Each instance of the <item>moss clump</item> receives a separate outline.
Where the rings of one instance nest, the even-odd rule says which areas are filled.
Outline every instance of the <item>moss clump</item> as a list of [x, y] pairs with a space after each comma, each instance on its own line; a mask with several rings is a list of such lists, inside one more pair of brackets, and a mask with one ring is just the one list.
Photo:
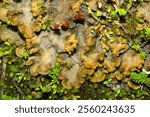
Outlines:
[[143, 84], [149, 87], [150, 87], [150, 79], [148, 79], [148, 74], [144, 72], [137, 73], [133, 72], [130, 74], [131, 81], [132, 80], [139, 84]]

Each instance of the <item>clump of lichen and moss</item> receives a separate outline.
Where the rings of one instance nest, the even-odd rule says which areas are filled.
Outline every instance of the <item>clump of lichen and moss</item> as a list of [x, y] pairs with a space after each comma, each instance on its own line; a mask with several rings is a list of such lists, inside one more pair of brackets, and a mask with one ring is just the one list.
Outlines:
[[150, 33], [149, 6], [150, 2], [143, 0], [100, 0], [88, 0], [90, 1], [81, 0], [77, 1], [73, 0], [68, 1], [64, 0], [60, 1], [60, 0], [51, 1], [47, 0], [33, 0], [21, 1], [17, 3], [14, 1], [4, 1], [6, 0], [0, 2], [0, 71], [1, 75], [0, 80], [0, 99], [63, 99], [110, 99], [150, 99], [149, 86], [150, 88], [150, 81], [149, 76], [150, 64], [149, 47]]

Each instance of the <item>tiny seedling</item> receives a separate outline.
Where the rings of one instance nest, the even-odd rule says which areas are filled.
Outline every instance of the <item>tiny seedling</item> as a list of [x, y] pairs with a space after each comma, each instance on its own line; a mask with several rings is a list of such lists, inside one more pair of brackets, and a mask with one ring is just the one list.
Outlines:
[[11, 21], [10, 20], [6, 20], [6, 24], [9, 25], [11, 25]]
[[141, 50], [141, 46], [139, 45], [133, 45], [132, 48], [133, 49], [137, 51], [140, 51]]
[[140, 55], [143, 60], [145, 60], [147, 58], [147, 54], [145, 52], [141, 52]]
[[127, 12], [125, 9], [121, 8], [119, 8], [118, 11], [119, 16], [124, 16], [128, 13]]

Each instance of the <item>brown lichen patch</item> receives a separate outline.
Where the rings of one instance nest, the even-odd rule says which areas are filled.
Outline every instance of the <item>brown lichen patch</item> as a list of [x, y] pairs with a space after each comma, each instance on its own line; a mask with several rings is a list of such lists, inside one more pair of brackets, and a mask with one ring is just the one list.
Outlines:
[[[145, 71], [150, 71], [150, 55], [148, 55], [146, 60], [144, 62], [143, 69], [147, 70]], [[148, 45], [144, 47], [146, 53], [150, 51], [150, 45]]]
[[30, 11], [30, 1], [25, 1], [27, 2], [23, 2], [18, 5], [18, 6], [10, 8], [7, 14], [7, 15], [13, 26], [18, 26], [18, 28], [21, 34], [26, 38], [31, 38], [35, 35], [34, 32], [35, 31], [34, 28], [33, 17], [31, 12]]
[[42, 15], [39, 15], [36, 19], [34, 23], [35, 27], [35, 32], [39, 32], [41, 30], [42, 26]]
[[105, 68], [106, 72], [111, 72], [115, 71], [118, 66], [120, 65], [121, 61], [121, 60], [122, 59], [118, 58], [113, 59], [115, 60], [106, 58], [104, 61], [103, 66], [104, 64], [104, 70]]
[[141, 69], [144, 63], [144, 60], [142, 59], [140, 54], [136, 54], [134, 51], [130, 50], [129, 50], [123, 55], [122, 60], [122, 62], [120, 66], [121, 71], [122, 69], [123, 74], [128, 76], [128, 74], [129, 76], [131, 72], [134, 71]]
[[122, 53], [126, 51], [128, 49], [128, 45], [126, 41], [127, 40], [121, 39], [118, 40], [114, 42], [109, 44], [111, 48], [112, 52], [112, 55], [117, 56], [118, 56]]
[[96, 83], [97, 81], [97, 83], [102, 82], [105, 80], [105, 72], [100, 70], [98, 70], [98, 71], [93, 74], [95, 75], [91, 78], [91, 82], [92, 82]]
[[66, 70], [60, 73], [62, 75], [59, 75], [63, 77], [59, 79], [63, 79], [62, 82], [62, 84], [65, 88], [70, 89], [75, 88], [79, 88], [82, 83], [84, 82], [84, 78], [79, 77], [79, 72], [78, 74], [79, 70], [79, 65], [78, 64], [74, 64], [70, 69], [66, 69]]
[[21, 24], [22, 20], [23, 12], [21, 9], [11, 9], [13, 10], [8, 10], [7, 15], [10, 21], [11, 21], [11, 25], [15, 26], [19, 26], [17, 25]]
[[74, 34], [72, 35], [70, 35], [70, 36], [66, 38], [64, 43], [65, 47], [64, 46], [65, 51], [66, 51], [70, 54], [76, 49], [78, 44], [78, 40]]
[[4, 25], [0, 27], [0, 39], [4, 41], [7, 41], [11, 44], [17, 44], [15, 45], [19, 46], [24, 44], [24, 42], [20, 37], [18, 33], [9, 29], [6, 29], [8, 28]]
[[105, 69], [106, 69], [107, 72], [112, 72], [117, 69], [116, 68], [116, 67], [114, 62], [109, 59], [105, 59], [103, 64]]
[[39, 1], [37, 0], [32, 0], [31, 5], [31, 9], [33, 16], [38, 16], [40, 12]]
[[104, 38], [100, 41], [100, 45], [105, 51], [109, 51], [110, 49], [110, 48], [107, 43], [104, 39]]
[[4, 8], [0, 8], [0, 20], [4, 22], [8, 19], [7, 16], [8, 9]]
[[35, 58], [33, 55], [30, 59], [30, 56], [27, 62], [26, 60], [26, 65], [31, 65], [30, 68], [30, 74], [33, 76], [35, 76], [39, 74], [43, 75], [47, 75], [50, 71], [53, 65], [54, 63], [55, 65], [55, 60], [54, 60], [56, 55], [55, 54], [55, 50], [52, 48], [48, 49], [42, 49], [38, 50], [38, 56], [37, 54]]
[[29, 52], [30, 55], [33, 54], [37, 53], [39, 49], [39, 47], [34, 47], [30, 49]]
[[150, 7], [150, 2], [146, 3], [143, 3], [138, 9], [137, 16], [140, 17], [144, 18], [146, 20], [150, 23], [150, 9], [149, 5]]
[[[36, 62], [38, 63], [34, 63], [32, 66], [31, 65], [29, 69], [30, 71], [31, 76], [37, 76], [38, 74], [45, 75], [46, 75], [50, 72], [51, 68], [51, 64], [46, 63], [48, 64], [44, 64], [41, 62]], [[31, 62], [30, 64], [32, 64]]]
[[29, 24], [25, 24], [23, 23], [18, 26], [18, 28], [20, 32], [21, 33], [22, 33], [24, 37], [28, 39], [34, 37], [35, 33], [34, 32], [34, 28], [32, 23], [30, 22]]
[[91, 1], [87, 2], [88, 8], [90, 8], [92, 10], [96, 10], [98, 6], [98, 1], [100, 0], [89, 0]]
[[49, 6], [47, 6], [49, 16], [49, 18], [52, 22], [52, 25], [54, 29], [62, 29], [62, 27], [64, 24], [63, 20], [66, 20], [70, 25], [72, 21], [71, 20], [74, 14], [71, 8], [71, 6], [77, 4], [75, 3], [79, 1], [71, 0], [68, 1], [64, 0], [59, 1], [61, 0], [54, 0], [50, 2]]
[[99, 63], [98, 64], [98, 60], [97, 56], [98, 58], [98, 53], [92, 53], [85, 55], [81, 55], [81, 59], [83, 60], [83, 65], [84, 63], [85, 68], [89, 68], [96, 69], [94, 68], [98, 67]]
[[92, 75], [94, 74], [95, 70], [93, 69], [88, 69], [84, 67], [81, 67], [79, 71], [81, 77], [93, 76]]
[[116, 67], [119, 67], [121, 63], [121, 61], [122, 61], [120, 57], [116, 57], [118, 58], [115, 58], [114, 62], [115, 62]]
[[21, 58], [22, 58], [25, 51], [26, 51], [24, 47], [22, 46], [18, 47], [15, 49], [15, 51], [16, 55]]
[[98, 55], [98, 60], [100, 63], [104, 61], [105, 56], [105, 52], [101, 51]]
[[29, 65], [33, 64], [33, 63], [35, 59], [35, 57], [31, 56], [33, 57], [29, 57], [27, 61], [25, 61], [25, 65], [29, 66]]
[[37, 76], [38, 75], [37, 70], [37, 69], [39, 65], [38, 63], [33, 64], [35, 65], [30, 66], [29, 70], [32, 77], [33, 76]]
[[95, 45], [96, 45], [96, 41], [95, 38], [91, 37], [88, 37], [86, 41], [85, 40], [86, 48], [85, 46], [85, 51], [88, 52], [94, 49]]
[[73, 1], [75, 2], [71, 5], [71, 9], [75, 12], [78, 12], [80, 10], [81, 6], [81, 4], [85, 1], [83, 0], [79, 0], [77, 1]]
[[46, 75], [50, 72], [51, 66], [50, 62], [49, 64], [39, 64], [37, 67], [37, 73], [41, 74], [42, 75]]
[[8, 4], [13, 3], [13, 0], [2, 0], [4, 4], [5, 3]]
[[110, 76], [110, 77], [115, 78], [118, 80], [122, 80], [123, 79], [123, 75], [118, 71], [117, 71]]
[[35, 45], [39, 45], [40, 43], [40, 39], [36, 36], [33, 37], [29, 39], [26, 39], [26, 48], [29, 49]]
[[91, 47], [95, 46], [96, 42], [96, 41], [93, 37], [89, 37], [86, 41], [86, 45], [90, 47]]
[[127, 83], [130, 88], [136, 90], [140, 89], [141, 87], [141, 85], [134, 84], [133, 82], [129, 80]]

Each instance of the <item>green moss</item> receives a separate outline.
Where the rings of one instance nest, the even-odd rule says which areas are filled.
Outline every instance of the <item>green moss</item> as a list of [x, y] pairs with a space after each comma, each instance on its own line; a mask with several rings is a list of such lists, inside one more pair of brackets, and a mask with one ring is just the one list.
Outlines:
[[6, 95], [2, 95], [1, 98], [3, 100], [16, 100], [16, 98], [11, 96]]
[[43, 24], [42, 26], [42, 30], [46, 30], [47, 27], [46, 24]]
[[32, 95], [27, 95], [25, 98], [25, 100], [32, 100], [33, 99]]
[[10, 20], [6, 20], [6, 24], [9, 25], [11, 25], [11, 21]]
[[112, 78], [109, 78], [102, 83], [105, 85], [110, 84], [112, 82]]
[[143, 60], [146, 60], [147, 56], [148, 55], [144, 52], [141, 52], [140, 55]]
[[96, 13], [96, 17], [98, 17], [102, 16], [103, 13], [100, 11], [96, 11], [95, 15]]
[[146, 28], [146, 29], [142, 31], [140, 36], [142, 40], [143, 39], [146, 40], [150, 40], [150, 28]]
[[111, 17], [115, 18], [116, 17], [118, 16], [116, 11], [113, 11], [113, 9], [110, 13]]
[[46, 19], [42, 25], [42, 30], [48, 30], [49, 31], [52, 27], [52, 21], [50, 19]]
[[132, 45], [132, 48], [137, 51], [140, 51], [141, 50], [141, 46], [139, 45], [134, 45], [136, 44]]
[[2, 22], [0, 20], [0, 28], [2, 26]]
[[132, 80], [139, 84], [143, 84], [149, 87], [150, 87], [150, 79], [148, 79], [148, 74], [144, 72], [137, 73], [133, 72], [130, 74], [131, 81]]
[[23, 54], [23, 56], [26, 60], [29, 56], [29, 54], [26, 50]]
[[135, 15], [135, 20], [139, 23], [144, 23], [144, 19], [140, 18], [136, 16]]
[[117, 9], [119, 16], [124, 16], [128, 13], [127, 12], [126, 10], [122, 8], [119, 8]]
[[146, 28], [145, 30], [145, 34], [147, 38], [148, 36], [150, 39], [150, 28]]

